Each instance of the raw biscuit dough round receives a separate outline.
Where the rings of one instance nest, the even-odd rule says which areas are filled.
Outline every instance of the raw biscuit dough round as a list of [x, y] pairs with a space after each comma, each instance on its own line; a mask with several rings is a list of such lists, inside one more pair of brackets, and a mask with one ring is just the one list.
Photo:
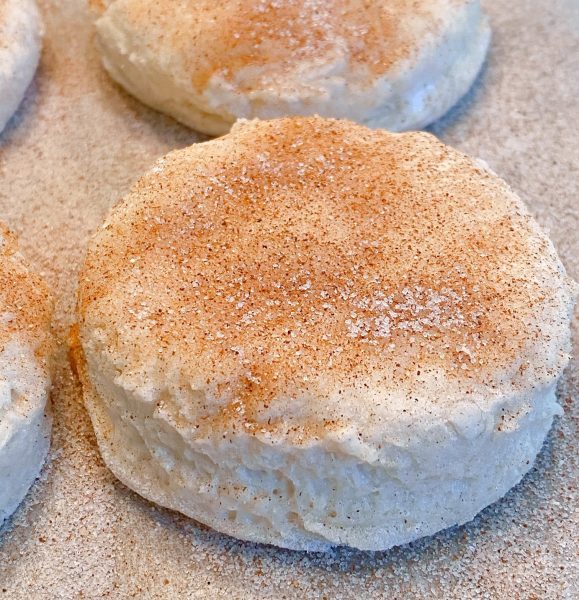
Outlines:
[[269, 121], [239, 121], [228, 136], [171, 153], [146, 174], [111, 214], [91, 242], [80, 280], [76, 353], [87, 404], [103, 458], [119, 479], [142, 495], [236, 537], [297, 549], [318, 550], [341, 544], [372, 550], [388, 548], [466, 521], [507, 492], [529, 470], [559, 409], [554, 388], [570, 356], [570, 315], [578, 287], [567, 277], [553, 246], [509, 187], [486, 167], [424, 133], [395, 134], [342, 121], [313, 118], [288, 118]]
[[210, 136], [226, 133], [237, 118], [272, 118], [290, 115], [315, 115], [350, 119], [367, 125], [396, 131], [422, 128], [447, 112], [470, 87], [484, 62], [491, 34], [488, 20], [481, 10], [479, 0], [335, 0], [286, 0], [279, 2], [268, 0], [183, 0], [176, 4], [167, 0], [107, 0], [96, 25], [104, 66], [113, 78], [141, 101]]

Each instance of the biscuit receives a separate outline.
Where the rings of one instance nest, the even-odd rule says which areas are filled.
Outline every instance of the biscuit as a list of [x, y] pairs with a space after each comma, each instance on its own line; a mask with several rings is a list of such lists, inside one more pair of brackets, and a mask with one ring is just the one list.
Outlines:
[[50, 384], [50, 371], [49, 367], [52, 342], [50, 328], [52, 301], [46, 286], [40, 278], [29, 270], [17, 250], [15, 237], [1, 224], [0, 229], [0, 525], [14, 512], [38, 474], [48, 451], [50, 436], [50, 417], [47, 412], [47, 402]]
[[490, 27], [478, 0], [397, 0], [393, 1], [327, 0], [228, 0], [221, 2], [202, 0], [181, 0], [178, 10], [169, 0], [108, 0], [102, 8], [96, 26], [104, 67], [117, 82], [147, 105], [168, 114], [196, 130], [212, 135], [224, 135], [238, 118], [270, 118], [294, 115], [316, 115], [350, 119], [371, 126], [395, 131], [422, 128], [447, 112], [470, 87], [484, 62], [490, 38]]
[[559, 409], [554, 388], [570, 356], [570, 317], [578, 287], [568, 278], [552, 244], [508, 186], [484, 166], [425, 133], [396, 134], [323, 118], [287, 118], [269, 121], [240, 121], [226, 137], [170, 153], [138, 182], [93, 238], [79, 282], [77, 357], [87, 405], [104, 460], [120, 480], [150, 500], [183, 513], [232, 536], [296, 549], [319, 550], [342, 544], [369, 550], [385, 549], [467, 521], [514, 486], [530, 468]]

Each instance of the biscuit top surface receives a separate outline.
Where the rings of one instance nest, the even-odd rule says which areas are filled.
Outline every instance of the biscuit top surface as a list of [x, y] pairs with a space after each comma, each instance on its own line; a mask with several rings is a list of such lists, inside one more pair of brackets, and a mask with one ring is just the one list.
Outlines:
[[[0, 224], [0, 434], [1, 442], [6, 442], [7, 436], [14, 431], [18, 417], [26, 418], [38, 411], [44, 410], [48, 386], [50, 381], [50, 360], [53, 348], [53, 338], [51, 334], [52, 299], [47, 287], [39, 276], [29, 271], [23, 258], [18, 252], [16, 238], [4, 225]], [[5, 420], [7, 412], [11, 418]]]
[[129, 196], [117, 206], [91, 244], [81, 280], [79, 299], [81, 338], [97, 354], [112, 356], [117, 368], [140, 385], [200, 388], [222, 405], [221, 417], [242, 413], [252, 427], [279, 398], [308, 398], [312, 404], [348, 390], [393, 390], [410, 398], [462, 395], [502, 387], [524, 389], [558, 375], [564, 365], [572, 289], [552, 245], [505, 183], [474, 161], [425, 133], [394, 134], [372, 130], [346, 122], [309, 118], [239, 122], [228, 136], [169, 154], [136, 184]]
[[22, 257], [18, 252], [16, 238], [4, 225], [0, 224], [0, 351], [11, 340], [18, 336], [20, 343], [25, 343], [34, 349], [38, 357], [44, 362], [50, 346], [50, 338], [49, 334], [51, 317], [52, 300], [47, 287], [40, 277], [28, 269]]
[[[304, 64], [318, 65], [343, 60], [350, 61], [352, 73], [362, 81], [383, 75], [405, 59], [411, 60], [424, 44], [445, 30], [458, 10], [472, 4], [474, 0], [398, 0], [387, 2], [372, 0], [342, 0], [330, 2], [325, 0], [182, 0], [177, 3], [166, 0], [118, 0], [107, 3], [109, 13], [153, 48], [160, 62], [176, 66], [190, 75], [195, 88], [202, 90], [214, 74], [230, 82], [238, 90], [271, 84], [287, 87]], [[251, 67], [251, 77], [238, 78], [239, 71]]]

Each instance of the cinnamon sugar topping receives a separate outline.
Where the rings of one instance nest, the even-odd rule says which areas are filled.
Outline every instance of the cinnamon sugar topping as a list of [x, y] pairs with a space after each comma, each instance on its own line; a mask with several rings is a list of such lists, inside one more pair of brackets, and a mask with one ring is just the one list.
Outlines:
[[[324, 0], [229, 0], [218, 2], [203, 0], [188, 0], [180, 3], [180, 19], [174, 19], [174, 4], [165, 0], [123, 1], [123, 9], [139, 28], [158, 32], [162, 44], [187, 60], [187, 72], [192, 73], [196, 89], [202, 89], [214, 74], [234, 82], [240, 69], [249, 66], [253, 69], [272, 66], [262, 74], [263, 80], [274, 79], [281, 82], [302, 60], [318, 61], [346, 51], [363, 78], [367, 72], [382, 75], [417, 50], [419, 40], [436, 31], [439, 25], [434, 17], [436, 10], [431, 1], [398, 0], [389, 3], [354, 0], [331, 2]], [[456, 0], [457, 5], [464, 4], [466, 0]]]
[[[350, 123], [313, 118], [241, 123], [229, 136], [168, 155], [137, 184], [125, 202], [116, 209], [93, 243], [85, 268], [80, 303], [83, 320], [96, 324], [107, 318], [106, 343], [136, 370], [149, 363], [175, 365], [185, 376], [198, 373], [199, 384], [227, 402], [227, 413], [238, 413], [241, 400], [246, 422], [251, 423], [251, 413], [284, 393], [323, 393], [324, 385], [353, 386], [372, 377], [387, 387], [416, 389], [425, 378], [440, 373], [468, 387], [487, 383], [530, 356], [548, 321], [561, 315], [558, 294], [564, 277], [548, 258], [553, 250], [504, 183], [475, 165], [471, 160], [424, 133], [396, 134], [368, 130]], [[547, 360], [536, 368], [550, 368]]]
[[0, 346], [2, 347], [15, 335], [20, 336], [33, 347], [42, 365], [46, 364], [47, 356], [52, 346], [49, 329], [51, 320], [52, 300], [47, 287], [40, 277], [27, 269], [22, 258], [18, 252], [17, 241], [14, 235], [4, 225], [0, 223]]

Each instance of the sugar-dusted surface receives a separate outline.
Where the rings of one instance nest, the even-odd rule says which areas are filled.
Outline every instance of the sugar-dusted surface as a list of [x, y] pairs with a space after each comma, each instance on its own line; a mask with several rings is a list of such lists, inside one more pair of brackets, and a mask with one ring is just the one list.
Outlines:
[[[445, 113], [471, 85], [481, 67], [488, 48], [490, 30], [479, 0], [388, 0], [282, 0], [180, 0], [177, 13], [174, 0], [106, 0], [108, 7], [95, 26], [105, 68], [126, 90], [147, 104], [198, 130], [214, 135], [228, 132], [236, 117], [270, 118], [290, 114], [337, 116], [396, 130], [422, 127]], [[97, 7], [104, 2], [92, 0]]]
[[[2, 136], [0, 150], [0, 214], [20, 235], [22, 249], [53, 286], [57, 300], [57, 329], [62, 341], [54, 396], [55, 424], [52, 458], [44, 477], [0, 539], [0, 598], [138, 597], [243, 598], [422, 598], [573, 598], [579, 590], [579, 567], [575, 544], [579, 525], [578, 504], [577, 393], [579, 378], [576, 360], [559, 392], [566, 414], [558, 420], [535, 470], [506, 499], [482, 513], [472, 524], [387, 553], [370, 554], [344, 550], [313, 556], [235, 542], [170, 512], [157, 509], [119, 485], [101, 463], [73, 374], [68, 365], [64, 342], [71, 319], [76, 272], [87, 237], [130, 184], [163, 153], [197, 140], [196, 135], [145, 109], [115, 89], [100, 71], [91, 43], [90, 19], [80, 0], [41, 1], [48, 31], [41, 71], [17, 120]], [[495, 29], [489, 63], [478, 88], [454, 115], [434, 129], [444, 140], [484, 159], [518, 191], [544, 226], [548, 228], [571, 275], [579, 279], [578, 203], [579, 63], [579, 8], [574, 0], [522, 0], [517, 3], [486, 3]]]

